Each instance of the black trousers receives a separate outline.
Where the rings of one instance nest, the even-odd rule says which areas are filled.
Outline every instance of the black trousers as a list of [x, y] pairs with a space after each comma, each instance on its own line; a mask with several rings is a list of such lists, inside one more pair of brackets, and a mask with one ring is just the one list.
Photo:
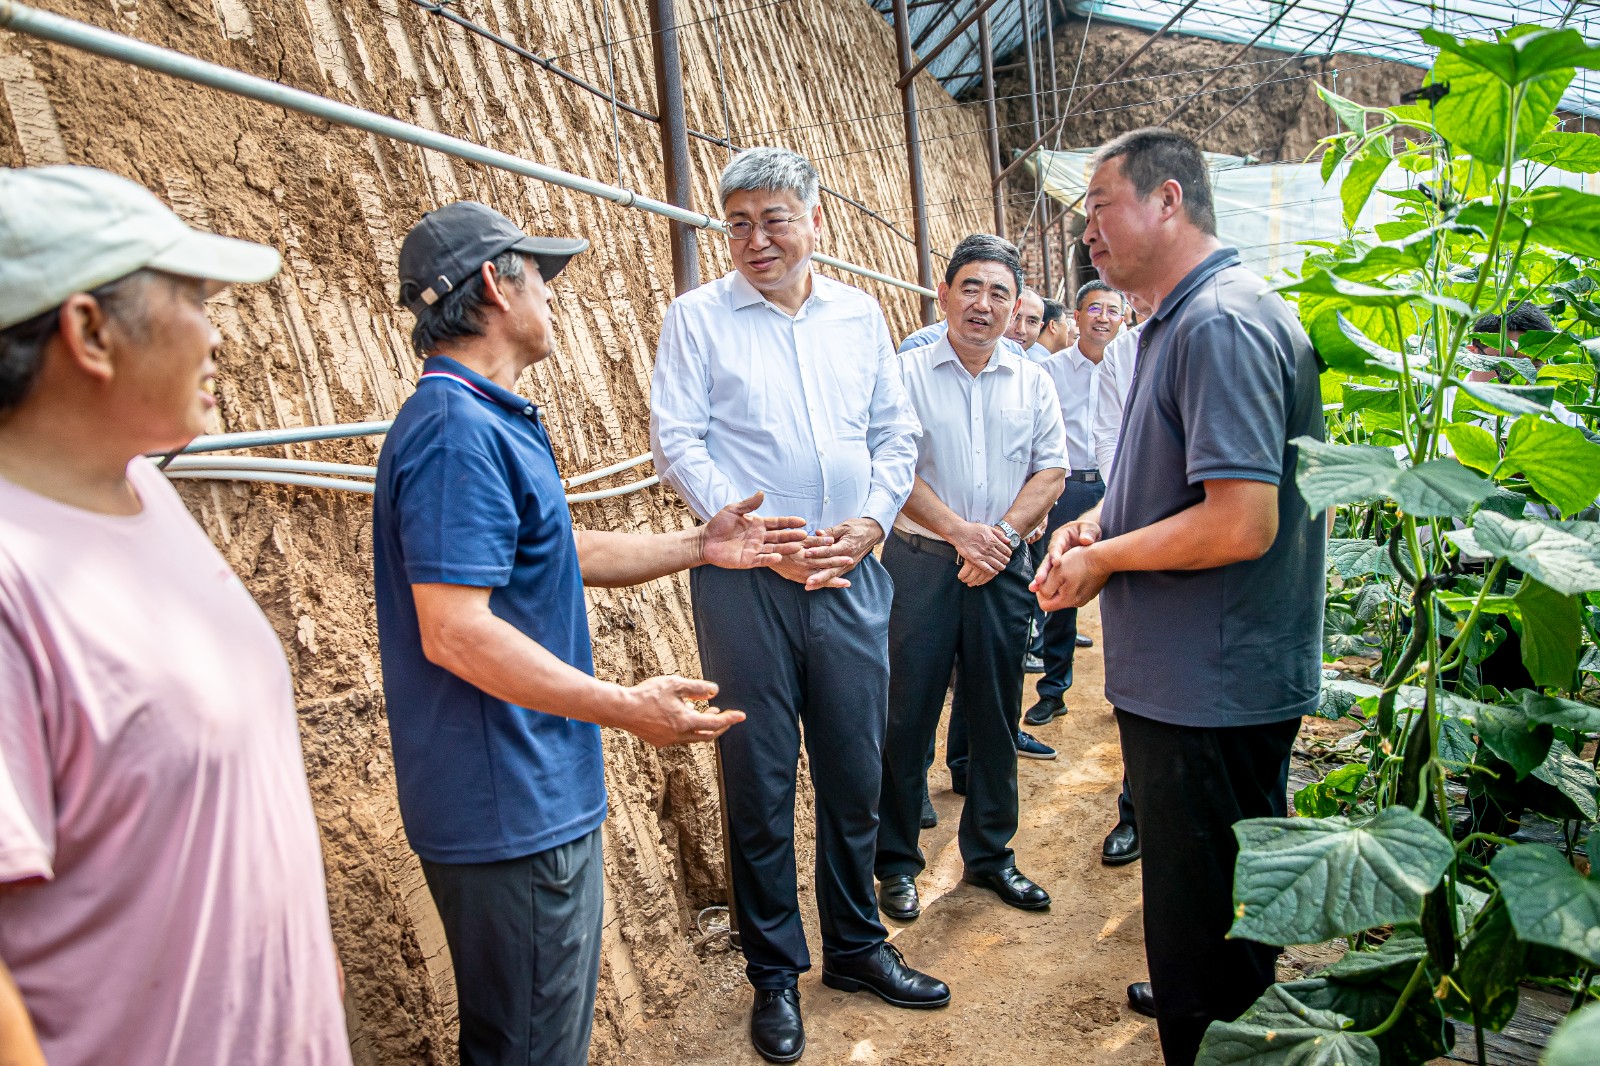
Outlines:
[[1018, 806], [1015, 736], [1021, 704], [1023, 651], [1027, 640], [1031, 570], [1026, 552], [1014, 552], [1008, 568], [984, 585], [969, 587], [958, 581], [959, 563], [947, 556], [948, 546], [935, 542], [920, 550], [894, 534], [883, 549], [884, 564], [896, 583], [889, 629], [889, 724], [885, 747], [875, 870], [878, 878], [918, 874], [926, 866], [917, 841], [928, 744], [937, 727], [952, 667], [956, 672], [957, 698], [963, 707], [968, 742], [967, 793], [958, 833], [961, 854], [970, 871], [993, 872], [1013, 864], [1010, 842], [1017, 828]]
[[[1045, 672], [1035, 686], [1039, 697], [1061, 697], [1072, 684], [1077, 632], [1077, 608], [1052, 611], [1045, 615], [1039, 653], [1044, 662]], [[1048, 517], [1046, 537], [1038, 543], [1046, 543], [1060, 526], [1075, 520], [1102, 500], [1106, 489], [1103, 481], [1083, 482], [1068, 480]]]
[[580, 839], [523, 858], [478, 864], [420, 863], [438, 909], [451, 953], [458, 996], [460, 1026], [459, 1047], [462, 1066], [587, 1066], [600, 961], [603, 914], [602, 830], [596, 829]]
[[1124, 762], [1137, 811], [1141, 838], [1145, 944], [1163, 1054], [1168, 1066], [1191, 1066], [1210, 1021], [1236, 1019], [1272, 984], [1279, 947], [1225, 937], [1233, 921], [1232, 885], [1237, 846], [1231, 827], [1245, 818], [1286, 816], [1289, 755], [1301, 720], [1233, 728], [1203, 728], [1172, 725], [1116, 709]]
[[802, 724], [815, 796], [816, 828], [815, 883], [825, 961], [854, 958], [876, 949], [888, 935], [879, 920], [872, 878], [872, 857], [878, 830], [878, 802], [888, 695], [887, 631], [893, 585], [881, 564], [870, 553], [849, 575], [851, 588], [810, 591], [768, 569], [739, 570], [699, 567], [691, 572], [693, 614], [705, 677], [721, 686], [716, 704], [745, 711], [748, 719], [719, 737], [727, 796], [734, 897], [748, 979], [757, 990], [792, 988], [811, 962], [798, 905], [794, 845], [794, 800]]

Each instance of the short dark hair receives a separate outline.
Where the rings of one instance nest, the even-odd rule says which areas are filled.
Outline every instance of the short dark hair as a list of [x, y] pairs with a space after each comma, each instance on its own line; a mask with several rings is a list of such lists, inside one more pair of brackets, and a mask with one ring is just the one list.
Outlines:
[[1470, 332], [1474, 334], [1499, 335], [1502, 331], [1502, 323], [1506, 333], [1521, 333], [1531, 331], [1556, 332], [1555, 326], [1547, 314], [1540, 308], [1526, 302], [1522, 302], [1504, 315], [1486, 314], [1474, 322]]
[[1096, 292], [1108, 292], [1118, 295], [1120, 300], [1127, 302], [1121, 291], [1099, 279], [1092, 279], [1080, 286], [1075, 295], [1074, 310], [1080, 310], [1086, 298]]
[[[6, 415], [23, 402], [31, 391], [42, 369], [45, 349], [60, 330], [62, 304], [54, 308], [0, 330], [0, 416]], [[141, 269], [88, 291], [106, 313], [137, 334], [143, 334], [147, 325], [144, 302], [131, 299], [157, 271]]]
[[1214, 203], [1207, 165], [1199, 147], [1186, 136], [1166, 128], [1148, 127], [1122, 134], [1101, 148], [1094, 157], [1092, 167], [1097, 168], [1116, 158], [1123, 158], [1123, 172], [1140, 198], [1145, 198], [1166, 181], [1175, 179], [1182, 190], [1184, 208], [1189, 221], [1207, 235], [1216, 235]]
[[962, 267], [975, 262], [995, 262], [1009, 269], [1014, 277], [1018, 297], [1022, 291], [1024, 274], [1020, 255], [1015, 245], [1005, 239], [992, 234], [978, 233], [963, 238], [954, 249], [947, 265], [944, 280], [947, 285], [951, 285]]
[[[485, 289], [480, 268], [418, 316], [411, 335], [414, 352], [420, 357], [429, 356], [443, 343], [464, 337], [483, 335]], [[521, 286], [525, 283], [528, 258], [523, 252], [505, 251], [491, 261], [499, 280]]]
[[1066, 311], [1065, 305], [1060, 301], [1052, 299], [1045, 299], [1041, 327], [1047, 327], [1052, 323], [1065, 317]]

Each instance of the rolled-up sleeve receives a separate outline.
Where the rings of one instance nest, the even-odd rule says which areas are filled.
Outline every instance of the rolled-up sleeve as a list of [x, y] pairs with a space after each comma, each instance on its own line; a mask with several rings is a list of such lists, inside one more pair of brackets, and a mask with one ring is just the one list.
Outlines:
[[650, 432], [653, 461], [659, 478], [676, 492], [702, 520], [709, 520], [717, 511], [741, 498], [731, 480], [718, 469], [708, 450], [705, 439], [711, 423], [711, 384], [708, 362], [686, 320], [682, 305], [675, 303], [667, 309], [652, 378]]
[[887, 535], [910, 493], [914, 482], [918, 440], [922, 433], [922, 427], [904, 387], [900, 361], [880, 312], [875, 319], [876, 374], [869, 412], [867, 442], [871, 458], [870, 486], [862, 510], [862, 517], [873, 518]]
[[1057, 390], [1049, 374], [1040, 369], [1032, 375], [1031, 400], [1034, 420], [1032, 446], [1028, 474], [1029, 478], [1042, 470], [1055, 469], [1069, 470], [1066, 442], [1066, 432]]
[[44, 692], [35, 665], [41, 649], [30, 643], [8, 591], [0, 585], [0, 883], [52, 877], [56, 839], [52, 762], [46, 735]]

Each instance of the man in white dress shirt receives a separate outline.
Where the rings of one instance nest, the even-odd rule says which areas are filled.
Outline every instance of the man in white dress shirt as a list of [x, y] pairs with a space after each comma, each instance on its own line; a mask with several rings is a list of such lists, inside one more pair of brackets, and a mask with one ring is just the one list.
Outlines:
[[1017, 345], [1027, 358], [1035, 362], [1041, 362], [1051, 354], [1051, 350], [1040, 344], [1039, 340], [1045, 319], [1045, 299], [1036, 291], [1025, 287], [1018, 301], [1016, 310], [1004, 337]]
[[1005, 904], [1031, 911], [1049, 907], [1050, 895], [1019, 872], [1009, 844], [1018, 824], [1017, 759], [1013, 745], [1022, 693], [1021, 655], [1027, 640], [1032, 568], [1021, 535], [1040, 523], [1061, 490], [1066, 462], [1060, 407], [1046, 372], [999, 346], [1023, 279], [1016, 247], [999, 237], [980, 233], [962, 240], [952, 255], [938, 297], [951, 328], [937, 343], [901, 355], [906, 387], [924, 429], [918, 448], [915, 484], [884, 549], [884, 565], [896, 583], [889, 630], [891, 679], [876, 864], [880, 905], [887, 916], [910, 921], [921, 912], [914, 879], [926, 865], [918, 843], [926, 750], [941, 715], [947, 680], [954, 669], [968, 733], [967, 795], [958, 836], [967, 882], [994, 891]]
[[[1075, 317], [1080, 332], [1076, 343], [1052, 355], [1042, 365], [1050, 375], [1059, 397], [1066, 431], [1067, 455], [1071, 465], [1062, 494], [1049, 516], [1047, 535], [1101, 502], [1105, 488], [1094, 453], [1092, 431], [1101, 360], [1106, 349], [1121, 330], [1126, 305], [1120, 292], [1095, 279], [1081, 286], [1075, 297]], [[1026, 714], [1028, 725], [1041, 726], [1066, 713], [1064, 693], [1070, 687], [1077, 632], [1077, 611], [1073, 609], [1052, 612], [1045, 621], [1041, 655], [1045, 671], [1035, 687], [1039, 698]]]
[[817, 172], [805, 158], [784, 149], [756, 148], [737, 155], [721, 176], [720, 193], [735, 271], [676, 299], [665, 314], [652, 388], [652, 445], [657, 471], [702, 520], [760, 489], [770, 510], [803, 516], [819, 542], [791, 562], [758, 571], [691, 574], [693, 610], [704, 675], [719, 685], [722, 705], [744, 710], [747, 720], [720, 738], [726, 785], [734, 900], [748, 977], [755, 990], [750, 1036], [768, 1061], [794, 1062], [805, 1049], [796, 980], [811, 966], [797, 898], [794, 846], [794, 794], [802, 722], [816, 798], [816, 896], [822, 932], [824, 985], [846, 991], [870, 990], [897, 1007], [940, 1007], [950, 1000], [946, 984], [910, 968], [886, 939], [873, 892], [873, 862], [889, 682], [887, 638], [893, 583], [870, 550], [882, 540], [912, 489], [920, 426], [905, 393], [886, 322], [877, 301], [858, 289], [811, 272], [811, 258], [822, 226]]
[[1124, 294], [1138, 324], [1127, 327], [1106, 348], [1100, 367], [1093, 425], [1094, 451], [1102, 479], [1109, 485], [1121, 430], [1124, 406], [1134, 377], [1139, 337], [1152, 309], [1141, 297], [1133, 294]]

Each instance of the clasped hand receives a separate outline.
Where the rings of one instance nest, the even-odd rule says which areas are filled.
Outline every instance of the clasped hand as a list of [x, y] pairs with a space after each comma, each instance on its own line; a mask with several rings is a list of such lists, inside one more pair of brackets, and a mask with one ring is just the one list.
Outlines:
[[1102, 590], [1110, 573], [1099, 565], [1096, 555], [1088, 549], [1100, 540], [1103, 531], [1096, 522], [1079, 520], [1062, 525], [1052, 536], [1046, 556], [1029, 587], [1037, 594], [1040, 606], [1045, 612], [1080, 607], [1091, 600]]
[[845, 577], [883, 537], [883, 529], [875, 519], [857, 517], [818, 531], [802, 543], [802, 550], [773, 565], [773, 569], [782, 576], [805, 586], [808, 592], [826, 588], [849, 588], [851, 583]]
[[963, 563], [957, 578], [970, 587], [981, 586], [1006, 568], [1012, 555], [1012, 549], [1009, 542], [996, 526], [964, 522], [951, 531], [950, 539]]

